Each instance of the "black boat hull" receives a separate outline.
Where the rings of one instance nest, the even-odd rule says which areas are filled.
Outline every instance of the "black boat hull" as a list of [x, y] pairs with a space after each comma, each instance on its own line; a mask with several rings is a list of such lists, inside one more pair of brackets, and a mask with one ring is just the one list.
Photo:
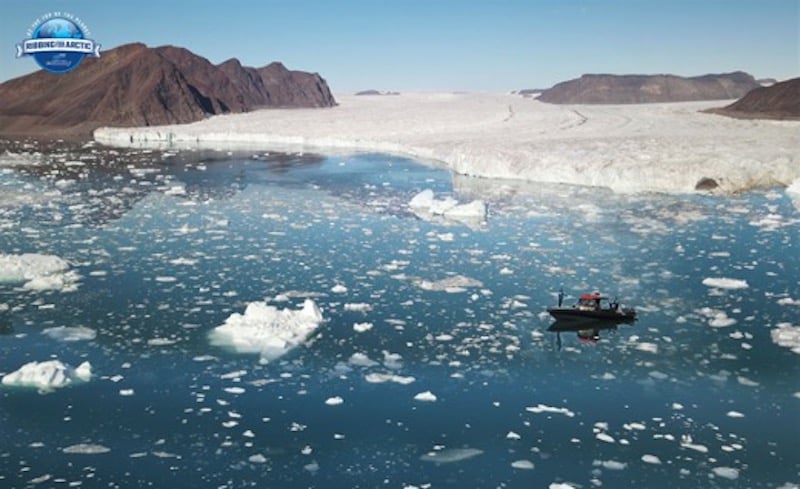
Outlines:
[[624, 322], [632, 322], [636, 320], [636, 315], [635, 311], [627, 309], [619, 309], [615, 310], [609, 309], [589, 310], [585, 310], [569, 307], [571, 308], [549, 308], [547, 312], [558, 321], [601, 321]]

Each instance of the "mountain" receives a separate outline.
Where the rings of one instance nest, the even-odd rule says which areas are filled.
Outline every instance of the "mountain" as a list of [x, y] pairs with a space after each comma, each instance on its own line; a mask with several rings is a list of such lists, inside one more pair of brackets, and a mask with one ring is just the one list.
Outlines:
[[217, 66], [186, 49], [170, 46], [151, 48], [137, 42], [103, 52], [100, 58], [87, 57], [76, 70], [60, 76], [43, 70], [0, 84], [0, 134], [8, 136], [84, 137], [100, 126], [142, 126], [193, 122], [215, 114], [244, 112], [264, 107], [330, 107], [336, 103], [325, 81], [318, 74], [287, 70], [281, 63], [273, 63], [260, 69], [244, 67], [234, 58]]
[[628, 104], [733, 99], [739, 98], [751, 90], [760, 86], [752, 76], [743, 72], [735, 72], [726, 74], [712, 74], [689, 78], [672, 75], [627, 75], [587, 74], [579, 78], [560, 83], [544, 91], [537, 100], [557, 104]]
[[777, 83], [767, 87], [756, 88], [737, 101], [725, 107], [709, 110], [709, 112], [740, 118], [792, 119], [800, 119], [800, 77]]

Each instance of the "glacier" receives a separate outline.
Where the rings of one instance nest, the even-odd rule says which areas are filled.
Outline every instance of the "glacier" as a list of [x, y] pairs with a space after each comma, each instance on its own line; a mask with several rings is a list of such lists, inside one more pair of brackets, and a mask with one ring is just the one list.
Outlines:
[[700, 181], [713, 181], [718, 192], [735, 192], [759, 187], [788, 186], [800, 178], [800, 121], [737, 120], [700, 111], [724, 105], [725, 101], [630, 105], [551, 105], [511, 94], [410, 92], [391, 97], [362, 97], [337, 94], [339, 106], [328, 109], [274, 109], [216, 116], [192, 124], [130, 128], [98, 128], [93, 135], [97, 142], [116, 147], [243, 149], [335, 153], [376, 152], [408, 156], [434, 164], [442, 164], [458, 174], [480, 177], [606, 187], [620, 193], [657, 192], [693, 192]]

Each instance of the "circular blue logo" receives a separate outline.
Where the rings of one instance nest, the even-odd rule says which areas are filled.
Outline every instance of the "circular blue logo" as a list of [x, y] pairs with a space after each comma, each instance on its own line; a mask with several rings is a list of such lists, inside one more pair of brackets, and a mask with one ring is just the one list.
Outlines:
[[76, 22], [69, 18], [57, 15], [48, 18], [38, 24], [32, 32], [30, 38], [17, 45], [17, 56], [32, 56], [38, 65], [43, 69], [56, 74], [66, 73], [76, 68], [86, 55], [99, 57], [100, 45], [90, 39], [86, 39], [80, 21]]
[[[41, 68], [56, 73], [65, 73], [77, 67], [86, 55], [80, 52], [40, 52], [33, 54], [33, 58]], [[41, 24], [33, 33], [32, 39], [83, 39], [84, 35], [80, 28], [70, 20], [63, 18], [53, 18]]]

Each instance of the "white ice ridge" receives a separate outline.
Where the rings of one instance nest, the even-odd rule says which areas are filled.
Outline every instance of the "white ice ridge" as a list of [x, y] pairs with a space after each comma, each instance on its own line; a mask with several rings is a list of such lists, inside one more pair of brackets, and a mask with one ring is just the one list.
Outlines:
[[791, 198], [793, 202], [795, 207], [800, 211], [800, 178], [796, 178], [787, 188], [786, 191], [787, 195]]
[[703, 109], [727, 105], [725, 101], [630, 105], [552, 105], [510, 94], [490, 93], [406, 93], [392, 97], [363, 97], [337, 94], [338, 107], [326, 109], [274, 109], [216, 116], [192, 124], [134, 128], [98, 128], [93, 135], [96, 141], [113, 146], [182, 147], [337, 152], [367, 151], [406, 155], [424, 160], [443, 162], [457, 173], [475, 176], [608, 187], [621, 192], [654, 191], [691, 192], [702, 178], [714, 178], [722, 191], [736, 191], [758, 186], [788, 185], [800, 177], [800, 121], [740, 120], [699, 112]]
[[227, 318], [224, 324], [213, 329], [210, 334], [210, 342], [217, 346], [229, 347], [239, 353], [260, 353], [262, 363], [275, 360], [305, 341], [323, 320], [321, 312], [313, 300], [306, 299], [301, 309], [278, 309], [263, 302], [253, 302], [247, 305], [244, 314], [234, 313]]
[[0, 254], [0, 283], [22, 284], [23, 288], [29, 290], [59, 290], [65, 292], [75, 291], [79, 287], [77, 283], [80, 277], [76, 272], [69, 270], [69, 263], [58, 256], [29, 253], [24, 254]]
[[1, 384], [9, 386], [34, 387], [42, 391], [49, 391], [69, 385], [76, 382], [88, 382], [92, 376], [91, 365], [88, 361], [81, 363], [76, 369], [57, 360], [50, 360], [42, 362], [29, 362], [17, 370], [4, 376]]

